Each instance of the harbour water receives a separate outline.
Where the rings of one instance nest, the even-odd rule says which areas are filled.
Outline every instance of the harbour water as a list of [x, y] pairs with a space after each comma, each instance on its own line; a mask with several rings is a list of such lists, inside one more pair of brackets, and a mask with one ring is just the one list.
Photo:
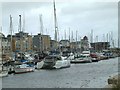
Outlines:
[[118, 58], [113, 58], [106, 60], [102, 60], [98, 62], [89, 63], [73, 64], [72, 64], [70, 68], [58, 69], [49, 70], [45, 70], [41, 69], [42, 70], [37, 70], [34, 72], [22, 74], [10, 75], [7, 77], [2, 78], [2, 88], [101, 88], [105, 87], [106, 84], [107, 86], [107, 80], [109, 77], [110, 76], [116, 73], [118, 73]]

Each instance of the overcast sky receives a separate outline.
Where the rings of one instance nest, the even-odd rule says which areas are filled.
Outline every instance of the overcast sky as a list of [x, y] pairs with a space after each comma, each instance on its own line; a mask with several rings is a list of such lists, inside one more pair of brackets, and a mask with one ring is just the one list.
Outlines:
[[[76, 37], [76, 31], [77, 29], [78, 39], [81, 37], [86, 36], [90, 37], [90, 33], [92, 28], [93, 30], [93, 37], [99, 36], [98, 37], [98, 41], [103, 41], [104, 39], [103, 34], [107, 35], [107, 33], [113, 32], [113, 38], [115, 41], [115, 43], [117, 43], [118, 25], [118, 3], [116, 2], [97, 2], [97, 0], [93, 0], [92, 2], [84, 2], [81, 0], [82, 1], [73, 2], [75, 1], [65, 2], [56, 2], [56, 7], [57, 19], [60, 36], [61, 39], [65, 37], [64, 31], [68, 32], [66, 37], [68, 38], [69, 34], [69, 27], [72, 33], [73, 30], [74, 36], [74, 40]], [[43, 23], [44, 29], [44, 34], [49, 34], [53, 40], [54, 38], [54, 21], [53, 8], [53, 4], [52, 0], [51, 1], [51, 2], [19, 2], [2, 3], [2, 32], [7, 35], [8, 34], [10, 33], [9, 28], [9, 15], [11, 14], [13, 18], [13, 25], [14, 33], [17, 33], [18, 31], [18, 27], [19, 15], [20, 13], [23, 17], [23, 12], [25, 15], [25, 32], [27, 32], [30, 34], [32, 33], [34, 35], [40, 32], [40, 26], [39, 15], [42, 14]]]

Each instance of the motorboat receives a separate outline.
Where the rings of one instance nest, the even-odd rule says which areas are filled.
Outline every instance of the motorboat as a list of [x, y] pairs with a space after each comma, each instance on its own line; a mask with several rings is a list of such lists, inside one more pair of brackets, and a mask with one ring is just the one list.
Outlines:
[[8, 71], [6, 70], [2, 70], [4, 71], [0, 71], [0, 77], [4, 77], [8, 76]]
[[61, 59], [64, 60], [68, 58], [67, 56], [61, 56]]
[[0, 65], [0, 77], [4, 77], [8, 76], [8, 72], [7, 68], [6, 68], [2, 65]]
[[81, 54], [77, 55], [77, 57], [73, 60], [71, 60], [71, 63], [87, 63], [85, 62], [91, 63], [92, 61], [91, 57], [90, 56], [90, 51], [83, 51]]
[[63, 68], [70, 67], [70, 60], [66, 59], [62, 59], [61, 56], [51, 55], [53, 56], [49, 56], [45, 57], [43, 61], [44, 61], [44, 64], [42, 68], [43, 68], [47, 69], [45, 68], [50, 69], [56, 68], [57, 69]]
[[16, 65], [14, 69], [15, 70], [15, 74], [25, 73], [29, 72], [33, 72], [35, 69], [35, 67], [32, 67], [26, 64], [21, 64], [23, 65]]
[[42, 61], [37, 62], [36, 66], [34, 67], [37, 69], [41, 69], [43, 67], [44, 63], [43, 59]]
[[53, 67], [56, 68], [63, 68], [70, 67], [70, 60], [68, 59], [59, 59], [59, 61], [58, 59]]
[[96, 62], [100, 61], [100, 60], [99, 56], [95, 53], [91, 53], [90, 55], [92, 59], [92, 62]]
[[73, 60], [71, 60], [71, 63], [91, 63], [92, 61], [91, 57], [89, 56], [91, 55], [86, 54], [82, 54]]
[[14, 73], [14, 65], [15, 65], [14, 61], [8, 61], [4, 63], [3, 64], [3, 69], [7, 70], [8, 72], [8, 74], [10, 74]]
[[67, 59], [72, 60], [76, 59], [75, 58], [74, 54], [72, 53], [71, 52]]
[[96, 53], [98, 56], [100, 60], [105, 60], [109, 58], [102, 53]]

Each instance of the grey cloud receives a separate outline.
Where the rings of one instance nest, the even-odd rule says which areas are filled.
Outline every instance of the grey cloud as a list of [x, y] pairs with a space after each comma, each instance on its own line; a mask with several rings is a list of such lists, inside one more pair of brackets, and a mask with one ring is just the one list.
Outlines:
[[[83, 37], [84, 35], [88, 35], [90, 34], [90, 30], [93, 29], [95, 34], [96, 35], [100, 35], [104, 33], [106, 33], [112, 30], [116, 33], [117, 33], [117, 18], [118, 20], [117, 13], [117, 1], [116, 3], [112, 2], [96, 2], [88, 3], [74, 2], [66, 3], [56, 2], [57, 15], [57, 19], [60, 32], [61, 35], [59, 36], [64, 36], [64, 30], [67, 30], [68, 33], [68, 30], [69, 26], [74, 33], [75, 35], [75, 31], [78, 30], [79, 37]], [[7, 33], [8, 33], [9, 27], [9, 14], [12, 14], [14, 21], [14, 28], [17, 33], [18, 21], [18, 14], [22, 14], [24, 10], [26, 14], [26, 31], [30, 33], [37, 34], [39, 31], [39, 23], [38, 12], [37, 14], [33, 13], [30, 13], [30, 10], [33, 9], [41, 9], [41, 8], [45, 10], [43, 14], [44, 29], [46, 29], [47, 28], [52, 38], [54, 37], [54, 27], [53, 10], [53, 6], [52, 2], [48, 2], [34, 3], [26, 2], [28, 3], [3, 3], [3, 24], [4, 32]], [[47, 15], [46, 13], [47, 11]], [[68, 37], [68, 34], [67, 35]]]
[[43, 7], [50, 5], [52, 3], [50, 2], [5, 2], [3, 3], [2, 4], [3, 8], [10, 8], [8, 7], [13, 8], [17, 7], [15, 8], [17, 9], [26, 9], [37, 8], [41, 7], [45, 6]]
[[91, 4], [85, 3], [76, 3], [71, 5], [71, 4], [67, 7], [63, 7], [61, 11], [61, 15], [76, 15], [81, 13], [81, 14], [85, 12], [95, 11], [104, 10], [113, 9], [117, 9], [118, 6], [117, 3], [113, 2], [102, 2], [104, 3], [100, 2], [95, 2], [97, 3], [89, 3]]

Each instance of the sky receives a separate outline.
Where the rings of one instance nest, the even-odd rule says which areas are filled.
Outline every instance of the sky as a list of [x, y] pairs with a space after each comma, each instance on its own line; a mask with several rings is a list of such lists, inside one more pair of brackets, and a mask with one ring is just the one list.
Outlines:
[[[112, 38], [115, 42], [115, 44], [117, 44], [118, 32], [118, 2], [116, 1], [117, 2], [110, 0], [108, 1], [106, 0], [106, 2], [102, 0], [88, 0], [82, 1], [84, 0], [79, 0], [71, 1], [73, 0], [67, 1], [69, 0], [62, 1], [58, 0], [60, 1], [56, 1], [56, 9], [57, 19], [59, 34], [59, 38], [61, 39], [65, 39], [65, 32], [67, 33], [66, 36], [67, 40], [69, 36], [69, 27], [71, 32], [73, 32], [74, 38], [75, 40], [76, 38], [76, 31], [77, 33], [77, 40], [79, 40], [85, 36], [89, 36], [88, 37], [90, 40], [91, 30], [93, 30], [93, 41], [104, 41], [107, 40], [107, 34], [113, 36]], [[39, 15], [42, 14], [43, 26], [44, 32], [42, 33], [50, 35], [53, 40], [54, 38], [54, 22], [53, 5], [53, 1], [51, 0], [47, 1], [35, 2], [16, 2], [12, 1], [14, 2], [7, 2], [2, 3], [2, 32], [6, 35], [10, 34], [9, 23], [9, 16], [12, 15], [13, 19], [13, 33], [17, 33], [18, 32], [19, 16], [21, 14], [23, 20], [23, 16], [25, 16], [25, 32], [27, 32], [30, 34], [35, 35], [40, 32], [40, 24]], [[98, 40], [96, 39], [97, 35], [98, 36]]]

